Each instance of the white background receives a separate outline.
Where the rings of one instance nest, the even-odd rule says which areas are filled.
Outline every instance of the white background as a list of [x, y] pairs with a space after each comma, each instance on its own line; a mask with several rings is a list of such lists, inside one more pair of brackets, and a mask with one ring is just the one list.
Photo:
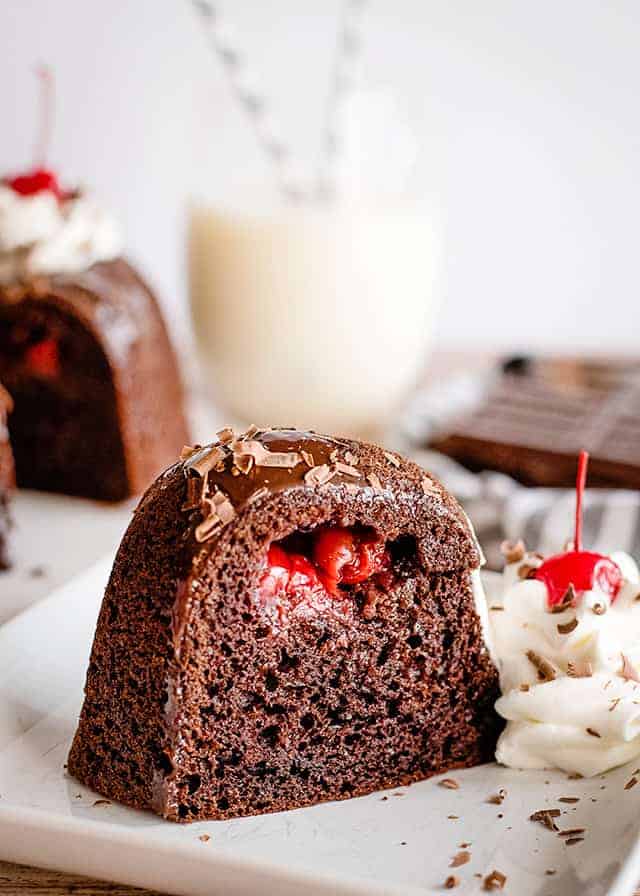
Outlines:
[[[638, 338], [638, 210], [640, 206], [640, 1], [626, 0], [371, 0], [365, 19], [364, 79], [369, 86], [395, 88], [421, 144], [414, 189], [441, 211], [446, 254], [439, 290], [444, 301], [438, 330], [440, 346], [565, 347], [635, 351]], [[177, 330], [185, 333], [184, 225], [189, 196], [225, 197], [237, 182], [265, 181], [270, 175], [187, 0], [0, 0], [0, 170], [15, 170], [31, 160], [36, 86], [31, 67], [40, 60], [52, 64], [57, 76], [58, 110], [51, 158], [66, 181], [89, 183], [124, 220], [131, 252], [156, 283]], [[317, 142], [339, 10], [337, 0], [229, 0], [222, 8], [237, 31], [267, 94], [274, 97], [285, 131], [307, 158]]]

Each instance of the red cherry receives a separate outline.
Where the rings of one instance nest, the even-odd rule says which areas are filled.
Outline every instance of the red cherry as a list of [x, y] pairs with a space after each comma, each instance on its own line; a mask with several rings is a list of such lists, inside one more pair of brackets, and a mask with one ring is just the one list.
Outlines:
[[611, 600], [615, 599], [621, 588], [623, 579], [620, 569], [614, 561], [607, 557], [598, 553], [585, 551], [572, 551], [550, 557], [536, 570], [535, 578], [546, 585], [548, 593], [548, 600], [550, 607], [561, 603], [571, 584], [577, 593], [596, 588], [609, 596]]
[[576, 485], [576, 503], [574, 549], [547, 559], [535, 572], [535, 578], [545, 584], [547, 589], [549, 606], [553, 607], [562, 601], [571, 585], [576, 592], [583, 592], [596, 588], [609, 596], [612, 601], [616, 598], [622, 585], [623, 577], [620, 569], [612, 559], [601, 554], [582, 550], [582, 506], [589, 456], [586, 451], [580, 451]]
[[31, 196], [46, 191], [53, 193], [59, 200], [65, 197], [60, 185], [57, 176], [53, 171], [43, 168], [38, 168], [31, 172], [6, 179], [5, 183], [15, 192], [24, 196]]
[[37, 375], [47, 378], [53, 378], [57, 377], [60, 371], [60, 361], [58, 343], [54, 338], [46, 338], [29, 347], [25, 352], [24, 359], [28, 367]]

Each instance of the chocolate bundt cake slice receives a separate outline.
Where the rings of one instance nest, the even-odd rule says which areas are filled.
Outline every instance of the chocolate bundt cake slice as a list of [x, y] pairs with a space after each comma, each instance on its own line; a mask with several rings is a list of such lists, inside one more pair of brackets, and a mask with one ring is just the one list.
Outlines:
[[8, 535], [10, 523], [8, 503], [10, 492], [14, 485], [14, 466], [7, 425], [7, 419], [12, 407], [12, 402], [10, 396], [0, 383], [0, 570], [7, 568], [9, 564], [8, 553]]
[[87, 676], [85, 700], [69, 759], [69, 772], [104, 796], [179, 821], [229, 817], [289, 809], [409, 783], [452, 768], [468, 766], [492, 759], [499, 724], [493, 710], [498, 676], [486, 649], [474, 587], [481, 556], [467, 519], [452, 497], [416, 465], [373, 445], [290, 430], [251, 430], [240, 436], [224, 430], [213, 445], [189, 450], [147, 490], [121, 544], [102, 606]]
[[144, 490], [161, 470], [171, 463], [187, 437], [181, 385], [176, 362], [156, 300], [147, 285], [123, 258], [115, 258], [74, 273], [42, 275], [0, 285], [0, 377], [12, 395], [15, 407], [9, 422], [18, 482], [19, 486], [107, 500], [119, 500]]

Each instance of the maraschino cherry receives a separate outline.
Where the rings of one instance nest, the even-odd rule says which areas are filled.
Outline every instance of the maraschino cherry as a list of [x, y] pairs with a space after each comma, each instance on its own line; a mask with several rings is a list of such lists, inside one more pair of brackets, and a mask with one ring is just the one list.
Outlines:
[[585, 450], [579, 454], [576, 490], [575, 533], [572, 550], [548, 558], [535, 572], [535, 578], [545, 584], [547, 589], [549, 606], [553, 607], [564, 602], [571, 587], [578, 594], [595, 588], [610, 597], [611, 601], [615, 600], [621, 588], [623, 579], [620, 568], [611, 558], [598, 553], [582, 550], [582, 507], [589, 455]]
[[[3, 183], [15, 192], [23, 196], [31, 196], [43, 192], [50, 192], [59, 200], [65, 199], [68, 195], [61, 187], [56, 174], [42, 164], [38, 164], [31, 171], [11, 177], [3, 179]], [[50, 139], [53, 108], [53, 80], [50, 70], [45, 66], [40, 66], [37, 70], [41, 85], [40, 94], [40, 128], [35, 155], [36, 159], [43, 160], [46, 156]]]

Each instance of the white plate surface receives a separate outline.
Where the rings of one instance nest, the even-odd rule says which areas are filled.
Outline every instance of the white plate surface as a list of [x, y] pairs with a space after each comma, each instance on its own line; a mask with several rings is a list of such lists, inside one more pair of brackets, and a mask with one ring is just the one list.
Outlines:
[[[0, 859], [36, 865], [194, 896], [244, 896], [248, 894], [332, 896], [398, 896], [442, 892], [445, 878], [453, 872], [462, 880], [456, 894], [483, 893], [481, 876], [497, 869], [508, 876], [504, 893], [529, 896], [628, 896], [640, 874], [640, 855], [636, 846], [640, 824], [640, 787], [625, 791], [633, 766], [591, 781], [571, 781], [557, 772], [518, 773], [491, 765], [453, 774], [460, 789], [443, 789], [435, 779], [386, 793], [269, 816], [180, 826], [112, 804], [96, 803], [98, 797], [65, 774], [64, 765], [80, 705], [86, 664], [101, 596], [111, 563], [110, 557], [0, 628]], [[585, 842], [570, 846], [528, 817], [534, 810], [562, 806], [562, 828], [586, 827]], [[470, 843], [471, 862], [453, 870], [447, 866], [463, 843]], [[502, 787], [508, 792], [501, 806], [486, 801]], [[576, 805], [558, 803], [560, 796], [580, 796]]]

